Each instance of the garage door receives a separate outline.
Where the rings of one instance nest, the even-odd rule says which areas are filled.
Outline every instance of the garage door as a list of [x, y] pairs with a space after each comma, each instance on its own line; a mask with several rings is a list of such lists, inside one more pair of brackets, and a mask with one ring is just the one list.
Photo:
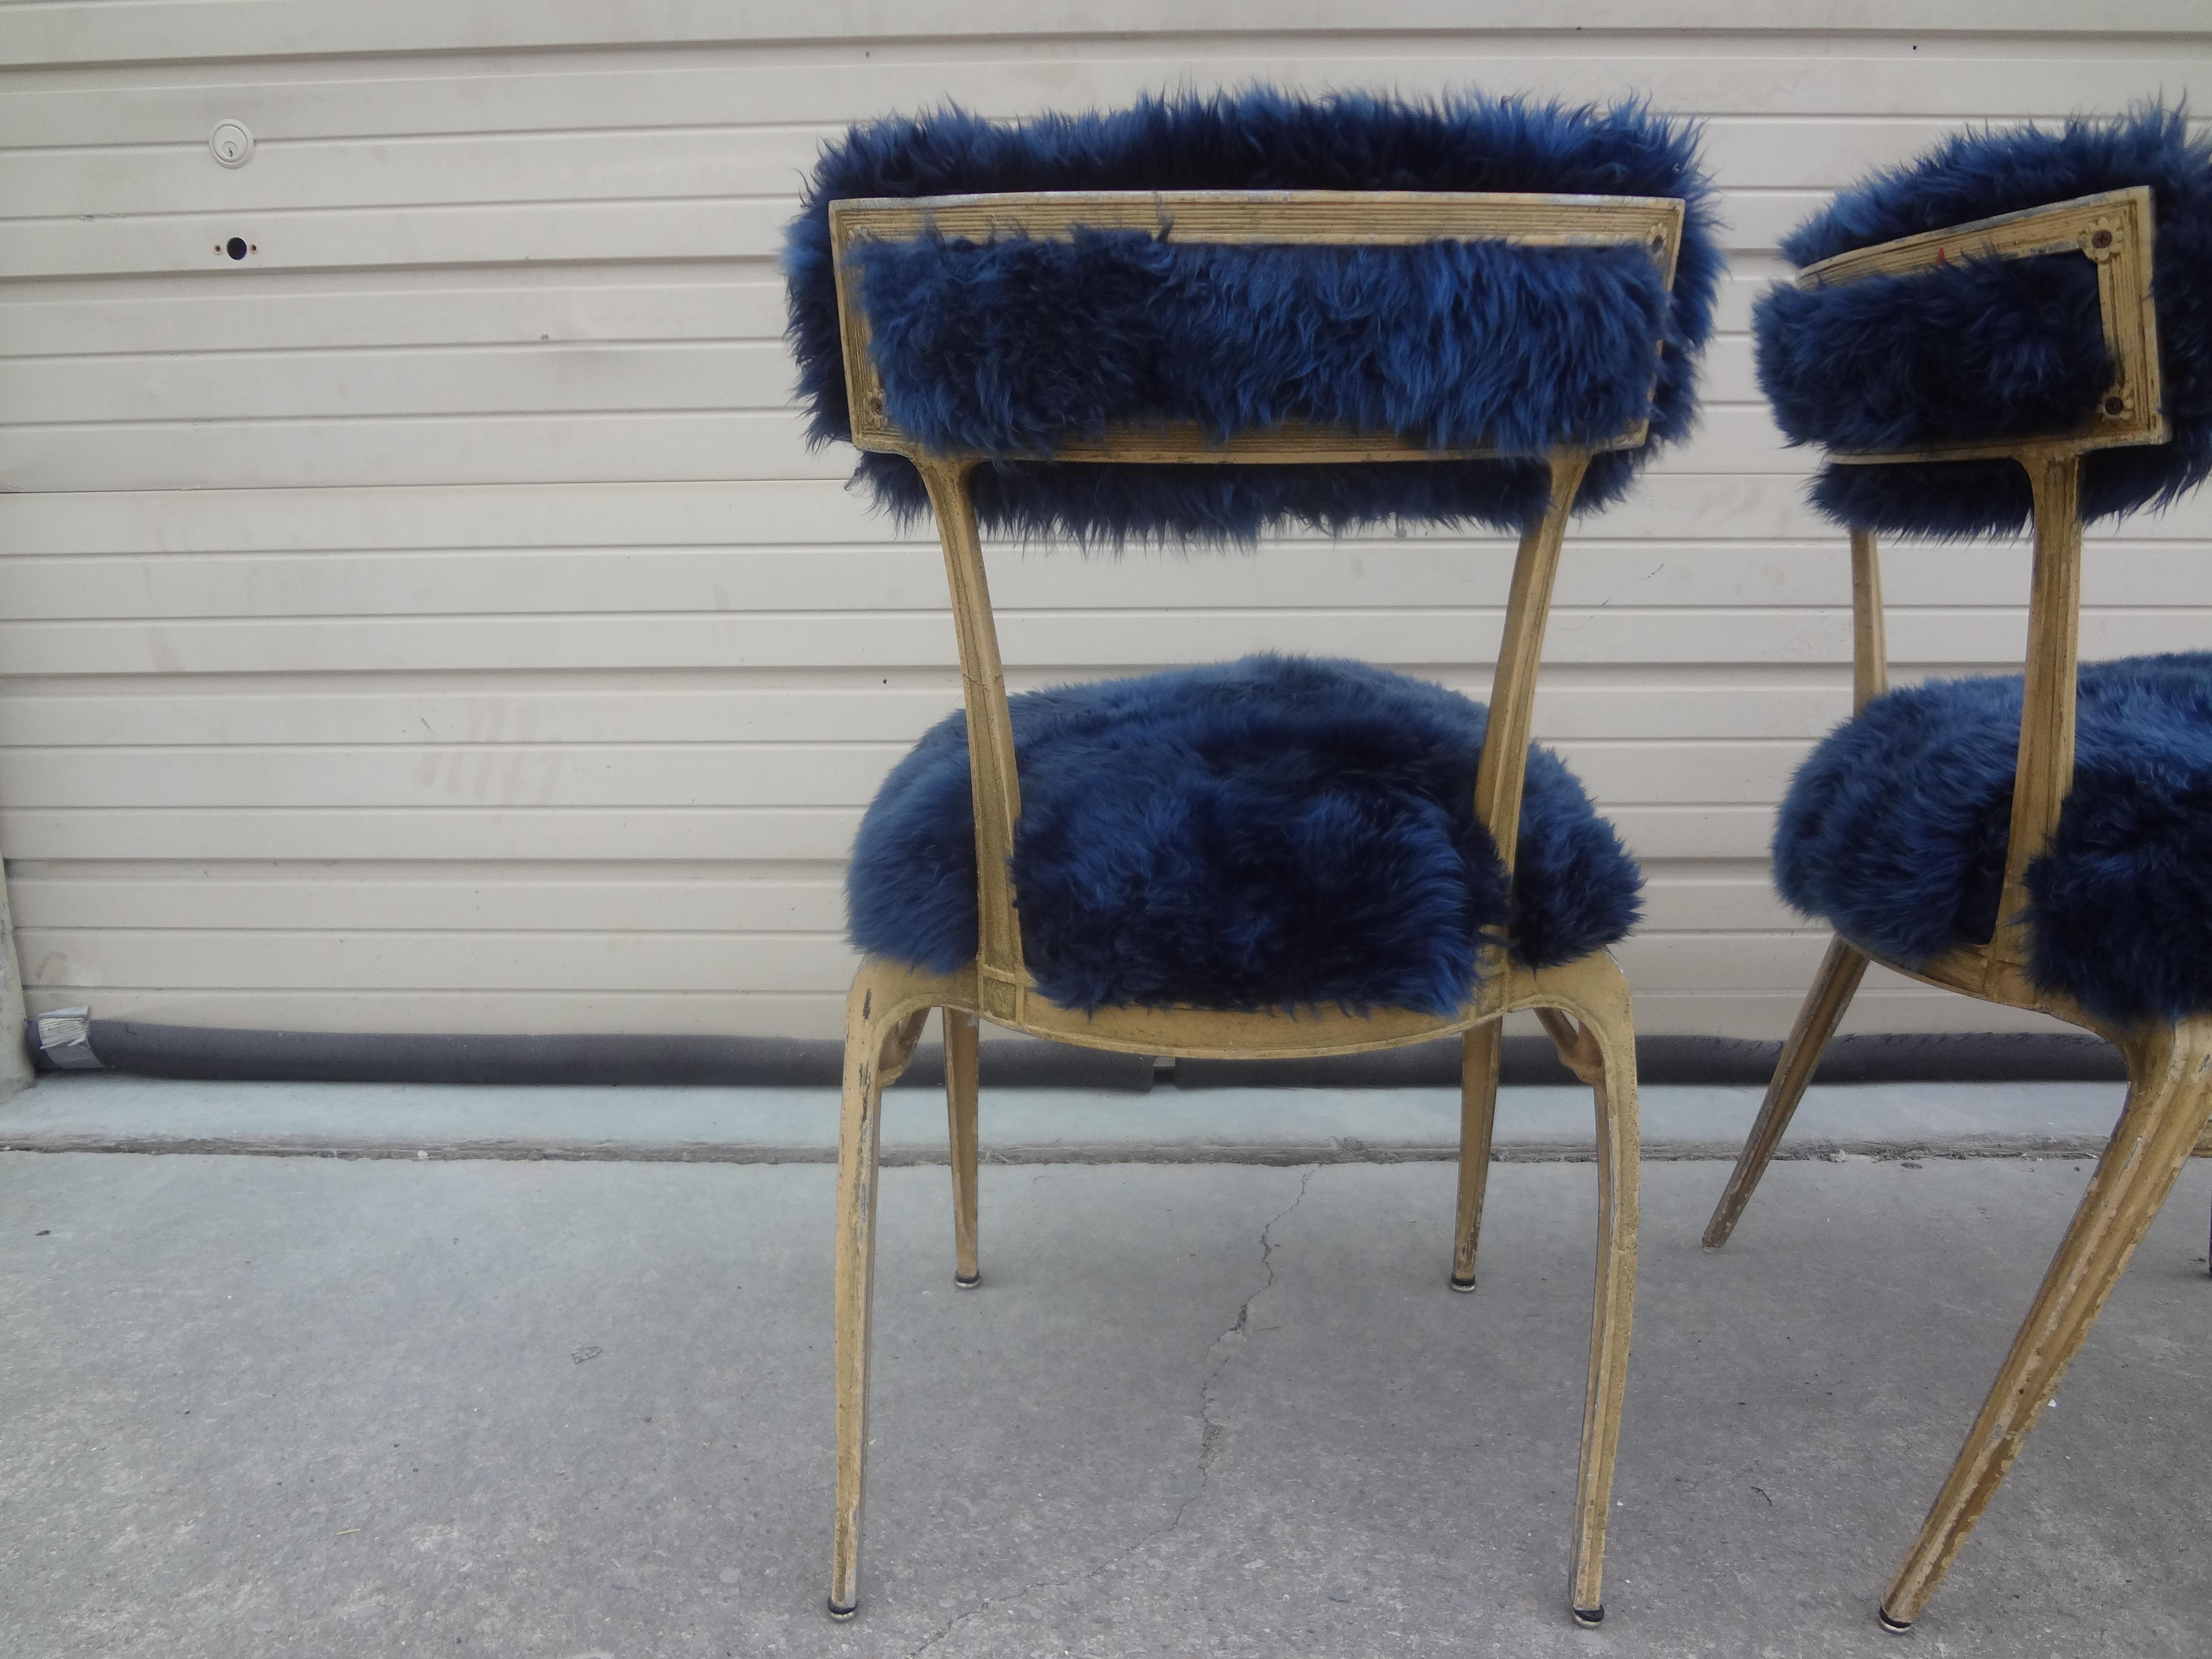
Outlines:
[[[849, 453], [808, 453], [792, 412], [775, 247], [818, 143], [848, 120], [951, 100], [1001, 116], [1191, 83], [1544, 89], [1589, 100], [1641, 88], [1663, 109], [1705, 115], [1734, 252], [1701, 434], [1569, 544], [1537, 718], [1647, 863], [1650, 919], [1622, 952], [1648, 1031], [1779, 1036], [1823, 944], [1772, 898], [1764, 861], [1773, 803], [1808, 742], [1848, 708], [1848, 586], [1842, 544], [1801, 506], [1805, 459], [1784, 450], [1756, 397], [1745, 325], [1779, 234], [1834, 188], [1968, 120], [2043, 117], [2212, 85], [2201, 3], [2086, 9], [1956, 0], [1857, 5], [1863, 29], [1808, 33], [1832, 7], [1779, 3], [1771, 31], [1718, 33], [1737, 9], [1715, 3], [1127, 5], [1036, 3], [747, 5], [173, 3], [0, 7], [0, 822], [31, 1005], [196, 1024], [361, 1030], [833, 1034], [848, 974], [838, 879], [860, 811], [893, 758], [957, 699], [954, 645], [933, 543], [898, 536], [842, 489]], [[1495, 648], [1510, 550], [1488, 538], [1284, 540], [1249, 556], [992, 553], [1011, 679], [1023, 686], [1269, 648], [1358, 654], [1479, 690]], [[2212, 643], [2212, 502], [2094, 538], [2082, 645], [2089, 656]], [[1890, 637], [1901, 678], [2015, 663], [2025, 642], [2022, 548], [1897, 548]], [[1851, 1012], [1857, 1030], [1988, 1029], [2014, 1016], [1881, 979]], [[244, 165], [222, 165], [209, 139], [227, 121], [252, 135]]]

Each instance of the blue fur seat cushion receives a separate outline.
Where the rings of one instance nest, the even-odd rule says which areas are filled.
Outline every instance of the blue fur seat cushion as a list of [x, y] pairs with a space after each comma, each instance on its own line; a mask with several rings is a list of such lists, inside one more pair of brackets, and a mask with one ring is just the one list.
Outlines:
[[[2079, 671], [2075, 777], [2049, 851], [2029, 868], [2033, 980], [2114, 1022], [2212, 1012], [2212, 653], [2132, 658], [2085, 665]], [[2005, 861], [2022, 693], [2018, 676], [1932, 682], [1882, 696], [1822, 741], [1796, 775], [1781, 809], [1774, 844], [1776, 883], [1788, 902], [1879, 954], [1914, 967], [1960, 944], [1986, 942], [1994, 930]]]
[[[1144, 231], [1088, 231], [1071, 241], [939, 239], [862, 247], [854, 260], [892, 422], [931, 447], [1009, 457], [1118, 425], [1194, 422], [1217, 437], [1299, 421], [1411, 436], [1431, 447], [1501, 446], [1521, 456], [1611, 437], [1647, 416], [1654, 444], [1684, 435], [1695, 417], [1695, 370], [1721, 264], [1691, 130], [1632, 105], [1609, 111], [1468, 97], [1429, 105], [1345, 93], [1310, 99], [1261, 88], [1239, 94], [1146, 100], [1127, 110], [994, 125], [956, 110], [862, 125], [826, 149], [786, 243], [791, 331], [816, 444], [851, 436], [827, 211], [834, 199], [1037, 191], [1224, 189], [1494, 191], [1683, 197], [1691, 204], [1672, 296], [1642, 247], [1517, 248], [1497, 242], [1438, 242], [1401, 248], [1169, 244]], [[1274, 524], [1342, 529], [1392, 517], [1520, 528], [1541, 514], [1548, 495], [1545, 468], [1533, 460], [1311, 465], [1054, 464], [1000, 458], [975, 474], [973, 495], [986, 528], [1023, 534], [1247, 540]], [[865, 454], [857, 475], [881, 504], [909, 516], [927, 505], [917, 472], [902, 457]], [[1577, 500], [1590, 507], [1620, 496], [1646, 453], [1598, 456]]]
[[[1899, 452], [1946, 440], [1994, 441], [2058, 434], [2092, 420], [2114, 372], [2100, 325], [2096, 267], [2081, 254], [2067, 253], [2015, 260], [1980, 259], [1808, 290], [1778, 284], [1758, 301], [1753, 321], [1759, 380], [1789, 440], [1847, 452]], [[2180, 112], [2151, 108], [2109, 122], [2070, 121], [2058, 132], [2022, 128], [1957, 135], [1922, 159], [1854, 187], [1784, 240], [1783, 252], [1800, 266], [1899, 238], [2105, 191], [2148, 185], [2154, 198], [2154, 286], [2168, 443], [2099, 451], [2084, 458], [2081, 507], [2089, 520], [2168, 502], [2212, 472], [2212, 138], [2191, 138]], [[1826, 466], [1814, 484], [1814, 504], [1845, 526], [1943, 537], [2016, 532], [2029, 520], [2032, 502], [2024, 471], [2008, 459]]]
[[[1066, 1007], [1188, 1005], [1242, 1010], [1335, 1005], [1454, 1012], [1474, 990], [1482, 935], [1503, 928], [1515, 958], [1533, 967], [1563, 963], [1619, 940], [1637, 920], [1641, 873], [1565, 765], [1546, 750], [1530, 749], [1513, 891], [1471, 799], [1487, 716], [1484, 707], [1437, 686], [1352, 661], [1267, 657], [1024, 694], [1010, 699], [1023, 805], [1011, 866], [1028, 965], [1045, 996]], [[851, 936], [863, 951], [948, 973], [972, 960], [977, 945], [975, 853], [964, 717], [957, 714], [933, 727], [891, 773], [862, 822], [848, 881]]]

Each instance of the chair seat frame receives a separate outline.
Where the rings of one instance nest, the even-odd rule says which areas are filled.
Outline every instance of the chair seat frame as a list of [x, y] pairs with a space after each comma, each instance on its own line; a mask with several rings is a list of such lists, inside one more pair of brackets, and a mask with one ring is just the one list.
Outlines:
[[[1999, 1486], [2204, 1130], [2212, 1108], [2212, 1016], [2115, 1025], [2028, 978], [2033, 944], [2026, 872], [2048, 847], [2073, 780], [2082, 534], [2079, 491], [2081, 457], [2098, 449], [2167, 441], [2160, 403], [2156, 319], [2150, 289], [2154, 226], [2150, 191], [2141, 187], [2081, 198], [1862, 249], [1808, 267], [1797, 280], [1802, 288], [1923, 270], [1957, 260], [2081, 253], [2098, 264], [2100, 318], [2116, 376], [2095, 413], [2076, 430], [2026, 441], [1953, 443], [1894, 453], [1831, 453], [1832, 463], [1857, 465], [2006, 457], [2023, 466], [2032, 488], [2034, 538], [2021, 721], [2002, 891], [1993, 938], [1909, 967], [1836, 933], [1784, 1047], [1753, 1127], [1703, 1236], [1706, 1249], [1719, 1249], [1730, 1237], [1869, 965], [1985, 1001], [2051, 1016], [2112, 1041], [2126, 1060], [2128, 1102], [2027, 1316], [1962, 1448], [1878, 1610], [1884, 1627], [1903, 1632], [1917, 1618]], [[1855, 708], [1888, 689], [1877, 538], [1863, 530], [1851, 532]]]
[[[1462, 1132], [1451, 1285], [1471, 1291], [1491, 1146], [1503, 1016], [1532, 1010], [1573, 1072], [1592, 1089], [1597, 1122], [1599, 1244], [1590, 1354], [1570, 1562], [1570, 1610], [1582, 1624], [1601, 1620], [1602, 1560], [1626, 1372], [1636, 1268], [1638, 1140], [1632, 998], [1616, 963], [1603, 951], [1559, 967], [1534, 970], [1512, 962], [1501, 940], [1485, 943], [1477, 988], [1464, 1007], [1445, 1017], [1400, 1009], [1246, 1012], [1197, 1007], [1066, 1009], [1041, 994], [1026, 968], [1009, 865], [1021, 805], [1011, 720], [969, 478], [984, 455], [933, 453], [892, 427], [867, 343], [867, 314], [845, 258], [860, 239], [1006, 234], [1067, 239], [1077, 228], [1144, 229], [1179, 242], [1399, 246], [1442, 240], [1497, 240], [1533, 246], [1641, 245], [1671, 288], [1687, 205], [1676, 198], [1344, 191], [1073, 192], [833, 202], [830, 210], [854, 444], [912, 459], [926, 482], [946, 564], [966, 708], [978, 866], [978, 956], [957, 973], [938, 975], [875, 957], [863, 962], [848, 998], [836, 1234], [836, 1459], [830, 1613], [842, 1619], [856, 1611], [866, 1451], [871, 1309], [882, 1091], [910, 1058], [931, 1009], [943, 1011], [957, 1285], [978, 1285], [977, 1021], [1084, 1047], [1177, 1057], [1282, 1058], [1358, 1053], [1457, 1035], [1462, 1038]], [[1474, 803], [1510, 877], [1514, 867], [1536, 675], [1566, 520], [1592, 453], [1641, 446], [1646, 422], [1608, 441], [1542, 455], [1551, 476], [1547, 511], [1520, 539]], [[1045, 460], [1290, 465], [1499, 458], [1497, 448], [1430, 449], [1394, 433], [1347, 432], [1288, 423], [1213, 443], [1191, 428], [1127, 428], [1055, 446]]]

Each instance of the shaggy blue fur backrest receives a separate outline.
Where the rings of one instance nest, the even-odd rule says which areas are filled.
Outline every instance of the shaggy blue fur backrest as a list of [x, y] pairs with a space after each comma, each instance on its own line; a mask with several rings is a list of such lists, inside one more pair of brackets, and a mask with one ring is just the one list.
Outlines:
[[[826, 149], [786, 240], [791, 332], [815, 445], [851, 437], [827, 209], [835, 199], [1062, 190], [1303, 189], [1599, 194], [1683, 198], [1689, 208], [1671, 296], [1642, 248], [1515, 248], [1496, 242], [1349, 248], [1172, 245], [1144, 232], [1091, 231], [1066, 244], [1015, 237], [875, 245], [855, 256], [891, 420], [932, 447], [1007, 456], [1127, 423], [1194, 422], [1217, 437], [1292, 421], [1401, 433], [1431, 447], [1498, 446], [1528, 459], [1297, 465], [996, 463], [975, 473], [972, 495], [987, 529], [1118, 542], [1127, 537], [1249, 541], [1269, 526], [1296, 523], [1334, 531], [1391, 518], [1522, 528], [1541, 514], [1548, 496], [1547, 449], [1606, 439], [1648, 416], [1652, 446], [1684, 435], [1695, 418], [1695, 372], [1722, 262], [1692, 130], [1630, 104], [1612, 111], [1469, 96], [1425, 105], [1350, 93], [1309, 98], [1265, 89], [1146, 100], [1124, 111], [994, 124], [956, 110], [860, 125]], [[927, 506], [918, 472], [902, 457], [867, 453], [855, 476], [902, 518]], [[1650, 447], [1595, 457], [1577, 504], [1595, 507], [1622, 495]], [[1653, 384], [1652, 341], [1665, 345]]]
[[[1759, 378], [1790, 441], [1856, 452], [1898, 452], [1945, 440], [1998, 440], [2057, 435], [2091, 420], [2114, 372], [2100, 325], [2096, 266], [2070, 253], [2015, 260], [1982, 259], [1804, 291], [1780, 284], [1764, 295], [1753, 312]], [[2151, 187], [2154, 229], [2153, 283], [2168, 443], [2093, 452], [2083, 459], [2081, 508], [2089, 520], [2167, 503], [2212, 472], [2212, 140], [2190, 137], [2181, 111], [2151, 107], [2112, 121], [2071, 120], [2058, 132], [2016, 128], [1955, 136], [1923, 158], [1854, 187], [1784, 240], [1783, 252], [1801, 268], [1846, 252], [1996, 216], [2140, 185]], [[2019, 465], [1996, 460], [1826, 466], [1813, 487], [1815, 507], [1845, 526], [1948, 538], [2019, 532], [2031, 517], [2030, 487]]]

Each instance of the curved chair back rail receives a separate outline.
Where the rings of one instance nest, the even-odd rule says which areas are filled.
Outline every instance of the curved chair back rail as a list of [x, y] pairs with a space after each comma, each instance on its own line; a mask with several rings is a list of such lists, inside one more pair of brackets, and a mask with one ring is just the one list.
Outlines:
[[[2117, 368], [2113, 380], [2092, 421], [2071, 432], [2051, 434], [2045, 442], [2078, 445], [2080, 451], [2166, 441], [2169, 434], [2162, 404], [2156, 319], [2151, 297], [2154, 227], [2151, 191], [2138, 186], [1961, 224], [1840, 254], [1804, 268], [1795, 282], [1800, 290], [1833, 287], [1872, 277], [1902, 276], [1983, 258], [2017, 259], [2079, 252], [2097, 267], [2099, 309], [2106, 347]], [[2015, 457], [2022, 452], [2023, 440], [1949, 441], [1892, 452], [1830, 452], [1831, 463], [1866, 465]]]
[[[921, 459], [929, 452], [892, 424], [870, 343], [868, 317], [848, 258], [861, 241], [913, 241], [929, 235], [985, 240], [1008, 234], [1039, 240], [1068, 240], [1079, 230], [1143, 230], [1168, 243], [1224, 246], [1406, 246], [1438, 241], [1492, 241], [1527, 247], [1640, 246], [1647, 249], [1671, 292], [1688, 204], [1682, 198], [1437, 192], [1201, 191], [1062, 191], [836, 201], [829, 209], [853, 441], [859, 448]], [[1491, 446], [1433, 447], [1395, 433], [1353, 433], [1286, 423], [1212, 441], [1192, 427], [1125, 428], [1096, 441], [1073, 436], [1053, 443], [1048, 458], [1057, 461], [1301, 464], [1389, 460], [1492, 459], [1509, 453]], [[1589, 445], [1593, 451], [1633, 448], [1644, 443], [1649, 421], [1639, 421], [1614, 437]]]
[[[1438, 240], [1492, 241], [1535, 247], [1630, 246], [1645, 248], [1670, 290], [1688, 206], [1682, 198], [1413, 192], [1222, 191], [1060, 192], [836, 201], [830, 209], [854, 441], [860, 447], [908, 456], [921, 472], [941, 534], [961, 659], [977, 837], [980, 1012], [997, 1022], [1085, 1045], [1163, 1054], [1349, 1051], [1450, 1033], [1496, 1017], [1512, 994], [1502, 951], [1493, 948], [1475, 1002], [1455, 1018], [1319, 1010], [1288, 1014], [1106, 1007], [1077, 1013], [1032, 995], [1008, 868], [1021, 802], [1004, 675], [968, 476], [987, 456], [933, 452], [892, 425], [868, 341], [868, 318], [848, 259], [861, 242], [1002, 234], [1066, 240], [1079, 229], [1143, 229], [1178, 243], [1398, 246]], [[1509, 878], [1513, 870], [1536, 674], [1565, 521], [1591, 453], [1641, 446], [1647, 425], [1640, 422], [1608, 441], [1549, 453], [1550, 505], [1520, 542], [1475, 793], [1475, 814], [1492, 836]], [[1284, 424], [1211, 440], [1195, 429], [1130, 426], [1053, 447], [1048, 459], [1121, 463], [1445, 461], [1506, 454], [1498, 448], [1431, 448], [1406, 435]]]

